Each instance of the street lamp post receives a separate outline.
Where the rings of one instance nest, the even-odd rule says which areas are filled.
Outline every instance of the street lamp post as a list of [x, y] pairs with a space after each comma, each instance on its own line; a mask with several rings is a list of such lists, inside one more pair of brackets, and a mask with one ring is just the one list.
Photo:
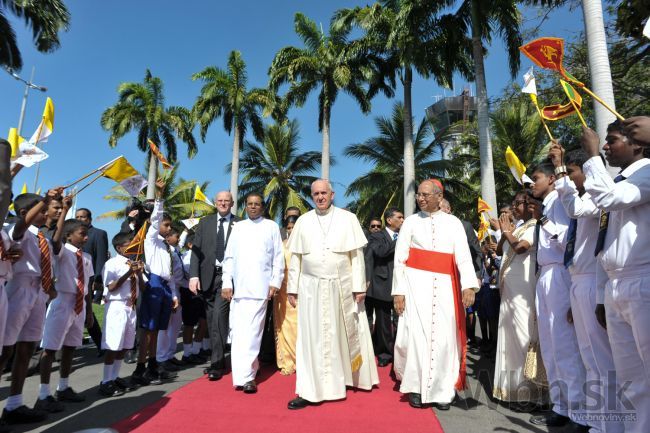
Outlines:
[[25, 84], [25, 89], [23, 97], [21, 109], [17, 131], [19, 136], [21, 135], [24, 119], [29, 89], [34, 89], [43, 92], [47, 91], [46, 87], [37, 85], [33, 83], [33, 80], [35, 71], [35, 67], [32, 68], [31, 76], [29, 81], [25, 80], [15, 73], [12, 68], [7, 67], [6, 70], [9, 74], [17, 80]]

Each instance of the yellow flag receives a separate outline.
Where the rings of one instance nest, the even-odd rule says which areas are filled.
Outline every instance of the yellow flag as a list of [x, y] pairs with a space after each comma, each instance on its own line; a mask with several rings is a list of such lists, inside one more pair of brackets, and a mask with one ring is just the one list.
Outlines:
[[194, 201], [201, 201], [206, 203], [211, 206], [215, 206], [214, 205], [206, 196], [201, 190], [198, 184], [196, 187], [194, 197]]
[[8, 140], [11, 146], [11, 159], [15, 158], [19, 156], [19, 147], [21, 143], [25, 141], [25, 139], [18, 135], [17, 128], [10, 128], [8, 136]]
[[103, 176], [112, 179], [118, 183], [132, 196], [137, 196], [142, 189], [147, 185], [146, 179], [122, 156], [120, 156], [103, 171]]
[[26, 183], [25, 182], [21, 190], [21, 194], [29, 193], [28, 192], [28, 188]]
[[480, 216], [480, 220], [477, 238], [482, 242], [489, 234], [489, 227], [490, 227], [489, 223], [485, 217], [483, 213], [481, 213]]
[[54, 116], [54, 106], [52, 100], [48, 96], [44, 109], [42, 119], [40, 123], [36, 132], [32, 136], [29, 140], [31, 144], [35, 145], [40, 142], [47, 142], [48, 138], [53, 132]]
[[531, 179], [525, 174], [526, 168], [509, 146], [508, 146], [505, 153], [506, 162], [511, 172], [519, 184], [529, 183], [533, 183]]

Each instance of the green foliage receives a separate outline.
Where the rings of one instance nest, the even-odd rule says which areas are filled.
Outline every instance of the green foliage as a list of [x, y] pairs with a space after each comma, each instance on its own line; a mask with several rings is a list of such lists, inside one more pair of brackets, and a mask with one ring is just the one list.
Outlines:
[[18, 18], [21, 18], [32, 32], [33, 41], [38, 51], [44, 53], [48, 53], [60, 48], [59, 32], [68, 30], [70, 21], [70, 14], [62, 0], [41, 0], [37, 1], [15, 0], [0, 0], [0, 65], [18, 71], [22, 68], [23, 64], [21, 53], [17, 43], [16, 36], [7, 16], [7, 12], [10, 12]]
[[[240, 165], [243, 176], [240, 186], [242, 197], [251, 192], [257, 192], [262, 193], [267, 204], [267, 211], [270, 217], [276, 220], [282, 217], [284, 211], [287, 207], [294, 206], [300, 208], [303, 213], [311, 208], [308, 202], [310, 195], [310, 187], [312, 182], [318, 178], [312, 174], [320, 166], [321, 153], [313, 151], [303, 153], [299, 153], [299, 125], [295, 119], [282, 124], [265, 125], [264, 139], [261, 143], [245, 142]], [[230, 165], [226, 168], [230, 170]]]

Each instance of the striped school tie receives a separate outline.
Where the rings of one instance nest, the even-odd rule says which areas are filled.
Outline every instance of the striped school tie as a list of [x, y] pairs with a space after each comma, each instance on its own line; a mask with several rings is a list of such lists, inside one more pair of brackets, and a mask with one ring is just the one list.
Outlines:
[[84, 274], [82, 250], [79, 249], [76, 253], [77, 261], [77, 274], [78, 272], [77, 281], [77, 290], [75, 302], [74, 312], [78, 315], [82, 312], [83, 308], [84, 288], [84, 284], [85, 278]]
[[137, 301], [137, 277], [133, 273], [130, 277], [130, 306], [135, 306]]
[[[603, 250], [607, 232], [609, 220], [609, 212], [601, 211], [599, 221], [599, 230], [595, 252], [595, 257]], [[617, 183], [621, 181], [626, 179], [624, 176], [619, 174], [619, 175], [615, 177], [614, 182]]]
[[54, 287], [54, 282], [52, 274], [52, 268], [49, 244], [44, 234], [40, 232], [38, 234], [39, 247], [41, 254], [41, 275], [42, 287], [44, 292], [49, 294]]
[[563, 263], [567, 269], [573, 264], [573, 260], [575, 252], [575, 245], [577, 233], [577, 219], [571, 219], [568, 228], [567, 242], [565, 250]]

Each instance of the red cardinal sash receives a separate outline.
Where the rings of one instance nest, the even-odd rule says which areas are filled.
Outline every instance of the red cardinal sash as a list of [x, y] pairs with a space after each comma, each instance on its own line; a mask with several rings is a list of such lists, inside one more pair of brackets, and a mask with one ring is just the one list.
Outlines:
[[454, 255], [445, 253], [414, 248], [410, 248], [406, 266], [412, 268], [436, 273], [450, 275], [452, 282], [452, 286], [454, 293], [454, 302], [457, 330], [460, 337], [459, 343], [461, 350], [461, 354], [459, 374], [455, 387], [458, 390], [466, 389], [466, 355], [467, 345], [465, 318], [465, 309], [462, 302], [461, 288], [459, 276]]

